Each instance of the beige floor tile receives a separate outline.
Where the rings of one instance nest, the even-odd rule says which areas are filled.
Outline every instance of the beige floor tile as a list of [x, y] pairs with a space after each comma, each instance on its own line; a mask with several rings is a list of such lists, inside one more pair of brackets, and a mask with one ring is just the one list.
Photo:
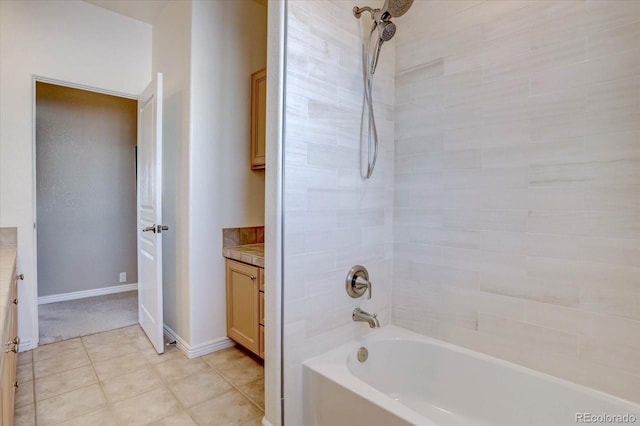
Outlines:
[[[153, 349], [155, 353], [153, 345], [147, 336], [143, 334], [142, 335], [136, 334], [131, 334], [128, 339], [131, 345], [142, 351], [142, 350]], [[165, 347], [165, 352], [167, 349]]]
[[13, 426], [35, 426], [35, 409], [34, 404], [30, 404], [25, 406], [16, 408], [14, 415], [14, 421]]
[[107, 380], [102, 383], [103, 389], [107, 398], [113, 402], [121, 401], [147, 392], [164, 385], [155, 371], [150, 367], [146, 367], [136, 372], [120, 376]]
[[232, 347], [203, 356], [202, 358], [205, 362], [214, 367], [231, 362], [236, 360], [241, 359], [247, 356], [241, 350], [236, 347]]
[[198, 373], [173, 382], [169, 387], [174, 394], [185, 407], [190, 407], [234, 389], [231, 385], [216, 373], [212, 369], [210, 372]]
[[88, 386], [97, 382], [97, 378], [92, 367], [88, 365], [82, 367], [70, 370], [60, 373], [36, 379], [35, 384], [36, 401], [38, 401], [69, 392], [73, 390]]
[[29, 382], [19, 383], [19, 387], [16, 389], [14, 407], [21, 407], [26, 405], [33, 404], [34, 400], [33, 385], [33, 381], [27, 381]]
[[252, 403], [236, 390], [232, 390], [213, 399], [204, 402], [190, 409], [190, 413], [198, 424], [204, 426], [216, 426], [245, 425], [262, 414]]
[[264, 377], [257, 380], [240, 386], [239, 387], [240, 391], [244, 393], [247, 397], [255, 403], [264, 411]]
[[122, 424], [129, 426], [144, 425], [159, 420], [175, 413], [180, 409], [179, 403], [169, 391], [165, 388], [160, 388], [155, 390], [118, 403], [114, 405], [114, 412]]
[[17, 366], [17, 374], [16, 378], [19, 383], [21, 383], [33, 380], [33, 363], [24, 363]]
[[106, 405], [106, 400], [100, 387], [96, 384], [87, 387], [78, 389], [70, 392], [37, 402], [36, 412], [38, 425], [40, 426], [58, 423], [95, 411]]
[[190, 416], [186, 412], [182, 410], [170, 416], [150, 424], [152, 426], [196, 426], [196, 424]]
[[[261, 363], [237, 348], [231, 348], [197, 359], [189, 359], [175, 346], [167, 347], [164, 354], [159, 356], [138, 325], [43, 346], [36, 350], [20, 354], [19, 375], [26, 384], [17, 392], [15, 426], [34, 425], [37, 419], [39, 426], [51, 424], [105, 426], [119, 425], [130, 426], [151, 424], [161, 426], [222, 425], [261, 425], [263, 414], [257, 406], [264, 407], [264, 370]], [[231, 380], [244, 394], [237, 391], [226, 380]], [[30, 390], [35, 387], [36, 408], [32, 402], [34, 393]], [[26, 380], [34, 375], [36, 380]], [[183, 408], [191, 407], [187, 413]]]
[[93, 363], [99, 363], [114, 358], [128, 354], [138, 352], [138, 348], [132, 345], [128, 342], [123, 342], [115, 345], [107, 343], [102, 345], [96, 345], [87, 347], [87, 352], [90, 358]]
[[248, 426], [262, 426], [262, 421], [264, 417], [262, 414], [250, 420], [246, 423], [243, 425]]
[[84, 348], [82, 347], [75, 349], [71, 349], [63, 351], [57, 356], [52, 356], [40, 361], [34, 362], [34, 373], [35, 378], [39, 378], [58, 373], [91, 364], [89, 358]]
[[83, 348], [82, 342], [80, 338], [72, 339], [40, 346], [33, 350], [33, 361], [42, 361], [49, 358], [54, 357], [58, 357], [64, 352], [71, 350], [75, 350]]
[[104, 408], [87, 414], [86, 414], [58, 424], [60, 425], [67, 426], [118, 426], [118, 424], [115, 416], [109, 408]]
[[141, 370], [147, 366], [146, 358], [140, 356], [139, 353], [132, 353], [103, 362], [94, 364], [94, 368], [99, 380], [104, 381], [111, 378]]
[[117, 346], [121, 344], [126, 343], [129, 339], [131, 332], [125, 328], [117, 329], [99, 333], [88, 335], [81, 338], [84, 345], [87, 349], [92, 348], [97, 346], [112, 345]]
[[183, 352], [176, 347], [172, 346], [165, 348], [165, 352], [162, 354], [157, 354], [153, 346], [149, 345], [147, 349], [140, 350], [140, 351], [150, 364], [158, 364], [163, 362], [170, 361], [177, 359], [187, 359]]
[[137, 325], [127, 327], [90, 335], [84, 336], [82, 338], [82, 342], [88, 351], [97, 347], [112, 346], [122, 349], [128, 346], [137, 347], [136, 342], [148, 341], [142, 329]]
[[237, 386], [240, 386], [257, 380], [264, 377], [264, 367], [259, 362], [248, 356], [243, 357], [221, 364], [216, 365], [214, 368], [221, 374]]
[[33, 350], [31, 350], [24, 352], [20, 352], [18, 355], [17, 365], [23, 365], [21, 364], [31, 363], [33, 360]]
[[195, 374], [211, 371], [210, 367], [200, 359], [194, 359], [181, 358], [169, 361], [168, 361], [155, 365], [156, 370], [162, 378], [168, 381], [176, 380]]

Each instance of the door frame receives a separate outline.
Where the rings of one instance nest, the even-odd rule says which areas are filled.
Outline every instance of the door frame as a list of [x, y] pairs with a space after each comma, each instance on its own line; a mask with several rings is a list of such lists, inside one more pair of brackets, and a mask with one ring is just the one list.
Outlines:
[[284, 412], [284, 377], [285, 373], [284, 318], [284, 228], [285, 224], [284, 209], [284, 174], [285, 146], [286, 63], [287, 15], [288, 1], [268, 0], [267, 27], [267, 52], [266, 157], [269, 163], [265, 171], [265, 275], [272, 291], [265, 292], [265, 322], [269, 325], [265, 329], [265, 358], [265, 416], [262, 421], [263, 426], [281, 426], [285, 425]]
[[37, 239], [38, 234], [37, 223], [37, 174], [36, 119], [36, 84], [40, 82], [76, 89], [128, 99], [137, 100], [139, 94], [129, 94], [81, 84], [61, 80], [37, 75], [32, 75], [32, 142], [31, 146], [32, 166], [32, 184], [31, 192], [33, 203], [32, 221], [33, 225], [33, 256], [34, 262], [33, 279], [34, 285], [32, 298], [28, 299], [26, 304], [30, 309], [32, 313], [33, 327], [32, 335], [34, 340], [24, 345], [23, 350], [36, 349], [39, 345], [39, 319], [38, 296], [38, 273], [37, 262], [38, 258]]

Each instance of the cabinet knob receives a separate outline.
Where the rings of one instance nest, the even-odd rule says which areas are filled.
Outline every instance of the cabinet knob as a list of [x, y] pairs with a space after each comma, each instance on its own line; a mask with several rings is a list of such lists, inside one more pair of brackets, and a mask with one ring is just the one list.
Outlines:
[[24, 274], [20, 273], [22, 274], [17, 275], [16, 278], [18, 280], [24, 280]]
[[13, 345], [19, 345], [20, 343], [20, 337], [18, 336], [16, 336], [13, 340], [6, 342], [6, 346]]
[[16, 345], [15, 345], [11, 348], [5, 349], [5, 353], [13, 352], [14, 353], [18, 353], [18, 349]]
[[15, 297], [12, 301], [12, 303], [17, 305], [18, 303], [18, 299], [16, 298]]
[[15, 381], [13, 385], [15, 388], [19, 388], [19, 382], [17, 381]]

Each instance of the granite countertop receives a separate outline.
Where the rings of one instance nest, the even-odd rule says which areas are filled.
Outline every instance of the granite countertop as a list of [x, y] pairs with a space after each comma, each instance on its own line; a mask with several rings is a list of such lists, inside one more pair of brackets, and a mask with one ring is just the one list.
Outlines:
[[226, 258], [238, 261], [262, 268], [264, 268], [264, 244], [251, 244], [232, 247], [225, 247], [223, 250], [223, 254]]

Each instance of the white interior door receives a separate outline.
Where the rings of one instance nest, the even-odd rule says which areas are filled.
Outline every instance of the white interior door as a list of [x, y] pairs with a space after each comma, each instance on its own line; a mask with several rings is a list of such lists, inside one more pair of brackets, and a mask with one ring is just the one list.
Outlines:
[[138, 304], [139, 322], [158, 353], [164, 353], [163, 330], [162, 247], [162, 232], [169, 229], [162, 224], [162, 74], [158, 73], [138, 100], [138, 173], [137, 196], [138, 242]]

